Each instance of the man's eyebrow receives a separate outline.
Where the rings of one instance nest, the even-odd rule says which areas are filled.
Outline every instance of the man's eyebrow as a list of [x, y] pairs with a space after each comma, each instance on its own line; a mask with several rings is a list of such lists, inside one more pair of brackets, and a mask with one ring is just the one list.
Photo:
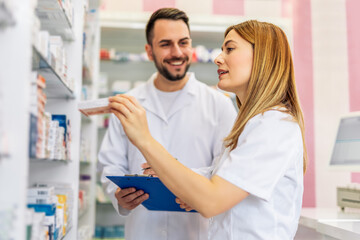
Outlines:
[[[237, 43], [235, 41], [230, 39], [231, 40], [226, 41], [223, 46], [226, 47], [226, 45], [232, 42]], [[221, 47], [221, 50], [223, 50], [223, 47]]]
[[[159, 44], [164, 43], [168, 43], [173, 41], [168, 39], [167, 39], [163, 39], [158, 42]], [[188, 37], [183, 37], [185, 38], [182, 38], [178, 41], [190, 40], [190, 38]]]
[[160, 44], [161, 43], [168, 43], [172, 41], [167, 39], [162, 39], [164, 40], [160, 40], [158, 43]]
[[185, 37], [179, 40], [181, 41], [186, 40], [190, 40], [190, 38], [189, 37]]

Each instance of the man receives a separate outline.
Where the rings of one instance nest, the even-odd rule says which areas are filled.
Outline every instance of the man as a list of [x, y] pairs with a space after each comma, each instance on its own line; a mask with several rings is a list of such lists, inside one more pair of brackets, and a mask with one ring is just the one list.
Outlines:
[[[230, 131], [236, 116], [236, 112], [232, 103], [229, 98], [195, 79], [194, 73], [187, 73], [192, 57], [192, 49], [188, 19], [185, 13], [177, 9], [169, 8], [162, 8], [153, 13], [148, 22], [146, 28], [147, 43], [145, 47], [149, 59], [153, 61], [158, 71], [143, 85], [131, 90], [128, 94], [136, 97], [146, 110], [150, 130], [153, 137], [160, 143], [175, 157], [185, 165], [192, 168], [199, 168], [209, 166], [220, 153], [223, 139]], [[148, 211], [140, 204], [150, 196], [141, 190], [136, 190], [132, 188], [122, 189], [118, 188], [105, 177], [109, 175], [119, 175], [141, 173], [141, 164], [146, 162], [141, 153], [128, 141], [120, 122], [113, 114], [110, 120], [109, 128], [104, 138], [99, 155], [99, 160], [102, 171], [101, 181], [115, 208], [120, 214], [126, 216], [125, 235], [126, 240], [162, 239], [177, 240], [207, 239], [207, 229], [208, 221], [197, 213]]]

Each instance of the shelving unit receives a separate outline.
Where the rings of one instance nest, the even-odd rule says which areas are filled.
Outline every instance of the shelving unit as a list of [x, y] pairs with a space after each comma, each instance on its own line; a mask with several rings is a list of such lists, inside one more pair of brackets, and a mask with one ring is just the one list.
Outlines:
[[0, 29], [8, 27], [13, 26], [15, 25], [15, 21], [13, 15], [9, 9], [9, 7], [4, 3], [6, 2], [1, 2], [0, 5]]
[[75, 97], [72, 89], [70, 89], [68, 85], [65, 83], [63, 79], [47, 61], [38, 50], [34, 47], [33, 48], [33, 70], [35, 70], [36, 71], [46, 79], [46, 85], [45, 92], [48, 98], [69, 98], [74, 99]]
[[[71, 186], [72, 194], [67, 196], [72, 204], [69, 214], [69, 224], [65, 235], [60, 238], [65, 240], [80, 239], [90, 239], [94, 231], [95, 211], [95, 190], [91, 190], [88, 197], [90, 205], [82, 212], [78, 212], [78, 194], [80, 182], [79, 177], [84, 172], [93, 175], [91, 184], [95, 185], [96, 141], [93, 143], [94, 149], [91, 153], [91, 161], [84, 163], [80, 161], [80, 130], [82, 125], [87, 125], [83, 128], [89, 129], [88, 138], [97, 138], [96, 120], [82, 121], [77, 105], [81, 98], [81, 94], [83, 67], [83, 47], [84, 13], [87, 0], [72, 0], [74, 11], [65, 12], [58, 0], [39, 0], [35, 1], [23, 0], [11, 1], [11, 8], [5, 8], [0, 3], [0, 63], [2, 67], [0, 74], [0, 193], [0, 239], [8, 239], [21, 240], [26, 239], [29, 220], [27, 216], [27, 188], [36, 183], [42, 183], [59, 186]], [[46, 85], [45, 92], [47, 99], [44, 111], [54, 114], [65, 114], [71, 122], [71, 144], [70, 148], [71, 156], [69, 160], [39, 159], [29, 158], [30, 106], [30, 80], [33, 76], [32, 71], [36, 71], [46, 79]], [[49, 31], [51, 35], [60, 35], [63, 39], [67, 62], [66, 80], [74, 80], [73, 87], [62, 77], [33, 44], [32, 40], [33, 20], [35, 13], [41, 20], [41, 29]], [[92, 68], [88, 69], [92, 76], [97, 76], [98, 66], [98, 58], [93, 58]], [[89, 48], [98, 55], [98, 39]], [[92, 10], [97, 9], [99, 2], [91, 0]], [[3, 18], [5, 13], [12, 17], [5, 22]], [[96, 77], [90, 82], [96, 90]], [[95, 38], [99, 39], [99, 31], [95, 31]], [[93, 24], [99, 20], [95, 17]]]
[[[87, 189], [87, 198], [85, 210], [79, 214], [78, 225], [78, 233], [80, 238], [82, 234], [87, 236], [89, 231], [92, 236], [95, 231], [95, 211], [96, 205], [95, 201], [96, 189], [96, 170], [97, 148], [97, 116], [87, 117], [81, 115], [81, 141], [88, 141], [85, 147], [88, 147], [88, 153], [87, 160], [84, 156], [84, 153], [80, 155], [80, 161], [79, 166], [80, 172], [80, 176], [87, 176], [89, 177]], [[85, 44], [84, 51], [82, 56], [83, 60], [82, 73], [82, 86], [86, 88], [88, 92], [86, 96], [82, 95], [82, 98], [87, 97], [86, 100], [95, 99], [98, 97], [97, 88], [99, 65], [98, 52], [99, 54], [100, 37], [99, 14], [98, 9], [99, 1], [93, 0], [89, 2], [84, 29]], [[80, 147], [83, 151], [84, 144]], [[81, 184], [80, 182], [80, 188], [82, 188]]]
[[54, 1], [50, 0], [42, 1], [39, 1], [36, 10], [36, 15], [40, 18], [42, 27], [43, 30], [47, 30], [51, 35], [60, 35], [65, 40], [75, 40], [75, 34], [73, 28], [73, 13], [70, 11], [65, 11], [61, 5], [59, 1]]

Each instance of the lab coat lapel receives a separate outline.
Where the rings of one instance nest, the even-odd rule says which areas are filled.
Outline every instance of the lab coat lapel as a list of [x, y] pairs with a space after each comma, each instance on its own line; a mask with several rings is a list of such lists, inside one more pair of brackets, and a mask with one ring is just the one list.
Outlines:
[[158, 117], [164, 121], [167, 122], [167, 118], [163, 110], [163, 108], [159, 100], [154, 88], [155, 88], [154, 83], [154, 74], [146, 84], [146, 88], [145, 86], [144, 91], [141, 95], [141, 103], [142, 105], [146, 110], [147, 111], [151, 112]]

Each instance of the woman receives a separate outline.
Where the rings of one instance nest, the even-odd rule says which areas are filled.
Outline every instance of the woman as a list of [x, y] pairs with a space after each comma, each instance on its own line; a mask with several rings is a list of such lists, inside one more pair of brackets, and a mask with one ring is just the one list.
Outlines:
[[239, 113], [231, 132], [224, 140], [224, 151], [221, 158], [213, 164], [210, 179], [198, 174], [184, 166], [166, 151], [151, 135], [148, 129], [145, 111], [133, 97], [122, 95], [110, 98], [110, 104], [112, 111], [120, 120], [129, 139], [142, 153], [149, 164], [164, 184], [180, 199], [181, 207], [188, 209], [194, 208], [205, 217], [211, 218], [209, 237], [213, 239], [293, 239], [296, 232], [301, 208], [303, 188], [303, 174], [306, 168], [306, 152], [304, 140], [304, 124], [295, 85], [293, 65], [290, 49], [284, 32], [278, 27], [269, 23], [254, 21], [249, 21], [229, 27], [226, 31], [221, 54], [214, 60], [218, 66], [219, 88], [236, 94]]

